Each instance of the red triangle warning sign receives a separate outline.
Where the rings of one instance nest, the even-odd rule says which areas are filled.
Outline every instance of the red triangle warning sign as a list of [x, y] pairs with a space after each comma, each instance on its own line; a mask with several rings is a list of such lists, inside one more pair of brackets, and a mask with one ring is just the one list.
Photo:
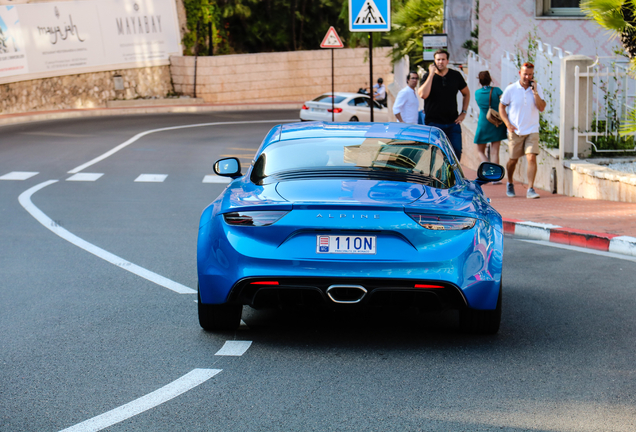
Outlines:
[[334, 27], [331, 26], [325, 36], [321, 44], [320, 43], [320, 48], [344, 48], [344, 46]]

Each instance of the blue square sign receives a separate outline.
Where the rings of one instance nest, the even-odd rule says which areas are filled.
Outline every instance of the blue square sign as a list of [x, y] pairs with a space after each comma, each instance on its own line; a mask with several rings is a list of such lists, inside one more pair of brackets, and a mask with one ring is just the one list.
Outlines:
[[391, 30], [391, 16], [390, 18], [391, 9], [390, 0], [349, 0], [349, 28], [351, 32], [387, 32]]

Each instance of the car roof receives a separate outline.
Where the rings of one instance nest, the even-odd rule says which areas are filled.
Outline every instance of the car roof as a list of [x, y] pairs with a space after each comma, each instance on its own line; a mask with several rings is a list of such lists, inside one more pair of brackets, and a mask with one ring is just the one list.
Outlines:
[[282, 124], [272, 130], [264, 144], [267, 145], [273, 142], [317, 137], [348, 138], [382, 138], [412, 140], [437, 145], [443, 148], [445, 141], [442, 137], [443, 132], [439, 129], [430, 126], [400, 123], [364, 123], [353, 122], [343, 123], [309, 122]]
[[[348, 92], [335, 92], [334, 95], [337, 96], [341, 96], [346, 98], [355, 97], [369, 97], [368, 95], [360, 93]], [[331, 96], [331, 92], [327, 92], [329, 93], [324, 93], [319, 96]]]

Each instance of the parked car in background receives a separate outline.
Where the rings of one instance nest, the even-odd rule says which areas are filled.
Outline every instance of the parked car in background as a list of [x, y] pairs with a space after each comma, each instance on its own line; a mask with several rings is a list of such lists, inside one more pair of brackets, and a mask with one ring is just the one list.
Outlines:
[[[369, 105], [371, 98], [367, 95], [359, 93], [336, 92], [334, 100], [334, 118], [335, 122], [349, 122], [351, 121], [370, 122], [370, 109]], [[312, 100], [305, 102], [300, 111], [300, 117], [301, 121], [319, 121], [332, 122], [332, 93], [325, 93]], [[374, 100], [374, 122], [389, 122], [388, 109]]]

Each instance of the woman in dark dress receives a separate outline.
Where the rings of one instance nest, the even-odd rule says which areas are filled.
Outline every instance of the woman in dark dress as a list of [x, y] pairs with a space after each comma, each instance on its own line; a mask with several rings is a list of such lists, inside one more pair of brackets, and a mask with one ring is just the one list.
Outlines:
[[[491, 142], [490, 161], [499, 164], [499, 149], [501, 140], [507, 138], [507, 129], [504, 123], [497, 127], [488, 121], [486, 117], [489, 107], [491, 107], [498, 112], [500, 98], [503, 92], [500, 88], [491, 86], [492, 79], [488, 71], [481, 71], [478, 76], [482, 88], [475, 91], [475, 99], [480, 111], [474, 142], [478, 147], [479, 156], [482, 162], [487, 162], [488, 158], [486, 152], [487, 143]], [[489, 101], [491, 89], [492, 89], [492, 98], [489, 106]]]

